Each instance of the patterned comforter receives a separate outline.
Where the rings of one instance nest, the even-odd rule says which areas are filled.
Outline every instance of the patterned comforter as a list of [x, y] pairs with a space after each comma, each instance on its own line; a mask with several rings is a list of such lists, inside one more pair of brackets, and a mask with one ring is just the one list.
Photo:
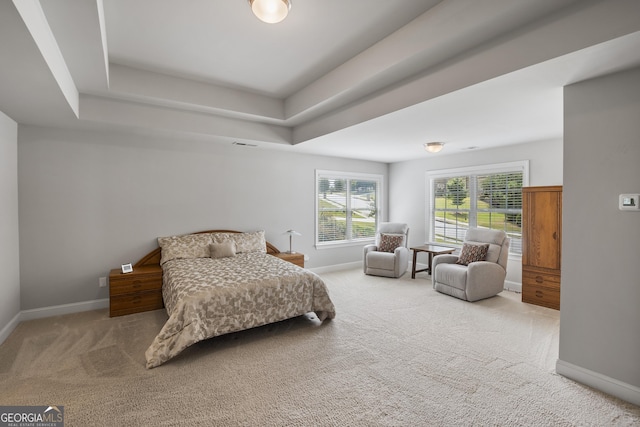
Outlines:
[[292, 318], [313, 311], [320, 320], [335, 318], [335, 309], [324, 283], [316, 274], [288, 262], [264, 253], [244, 253], [231, 257], [214, 259], [210, 258], [176, 259], [163, 263], [163, 296], [169, 319], [146, 352], [147, 369], [158, 366], [175, 356], [189, 346], [204, 339]]

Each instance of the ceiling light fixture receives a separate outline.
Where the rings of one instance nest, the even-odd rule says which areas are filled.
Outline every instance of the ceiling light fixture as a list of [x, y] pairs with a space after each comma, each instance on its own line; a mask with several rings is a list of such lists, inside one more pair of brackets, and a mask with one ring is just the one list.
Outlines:
[[291, 7], [291, 0], [249, 0], [251, 8], [255, 16], [262, 21], [268, 23], [278, 23], [285, 19]]
[[231, 143], [233, 144], [232, 145], [247, 147], [257, 147], [257, 144], [253, 144], [241, 142], [235, 141]]
[[444, 143], [442, 142], [429, 142], [424, 144], [424, 146], [425, 150], [431, 153], [436, 153], [442, 150]]

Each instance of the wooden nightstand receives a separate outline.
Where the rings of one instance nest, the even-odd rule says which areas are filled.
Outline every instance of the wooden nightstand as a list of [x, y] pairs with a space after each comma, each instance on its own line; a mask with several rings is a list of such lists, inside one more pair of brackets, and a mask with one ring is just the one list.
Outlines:
[[298, 253], [291, 253], [282, 252], [274, 254], [273, 255], [286, 261], [290, 262], [303, 268], [304, 268], [304, 254]]
[[160, 266], [144, 266], [134, 268], [134, 272], [123, 274], [120, 269], [112, 269], [109, 276], [110, 304], [110, 317], [118, 316], [135, 313], [159, 309], [163, 307], [162, 289], [162, 270]]

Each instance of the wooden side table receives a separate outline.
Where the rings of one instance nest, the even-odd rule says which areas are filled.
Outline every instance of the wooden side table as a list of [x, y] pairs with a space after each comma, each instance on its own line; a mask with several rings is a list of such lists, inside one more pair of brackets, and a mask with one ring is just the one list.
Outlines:
[[296, 253], [280, 252], [281, 253], [272, 254], [275, 256], [286, 261], [290, 262], [303, 268], [304, 268], [304, 254], [300, 253]]
[[134, 267], [134, 272], [123, 274], [120, 269], [112, 269], [109, 276], [110, 308], [110, 317], [118, 316], [135, 313], [159, 309], [163, 307], [162, 286], [162, 270], [159, 265], [153, 266]]
[[[416, 272], [421, 272], [425, 271], [431, 274], [432, 264], [433, 258], [435, 255], [446, 254], [450, 254], [457, 249], [449, 247], [430, 244], [426, 245], [417, 246], [409, 248], [413, 251], [412, 278], [415, 279]], [[418, 252], [428, 252], [428, 268], [419, 270], [416, 270], [416, 260]]]

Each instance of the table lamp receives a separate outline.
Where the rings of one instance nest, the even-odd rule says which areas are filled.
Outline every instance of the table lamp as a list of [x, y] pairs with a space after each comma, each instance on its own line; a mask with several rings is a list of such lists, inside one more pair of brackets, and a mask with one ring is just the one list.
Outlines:
[[286, 253], [296, 253], [292, 251], [292, 239], [293, 235], [300, 236], [302, 235], [296, 231], [292, 230], [288, 230], [283, 234], [288, 234], [289, 236], [289, 241], [290, 247], [288, 252]]

